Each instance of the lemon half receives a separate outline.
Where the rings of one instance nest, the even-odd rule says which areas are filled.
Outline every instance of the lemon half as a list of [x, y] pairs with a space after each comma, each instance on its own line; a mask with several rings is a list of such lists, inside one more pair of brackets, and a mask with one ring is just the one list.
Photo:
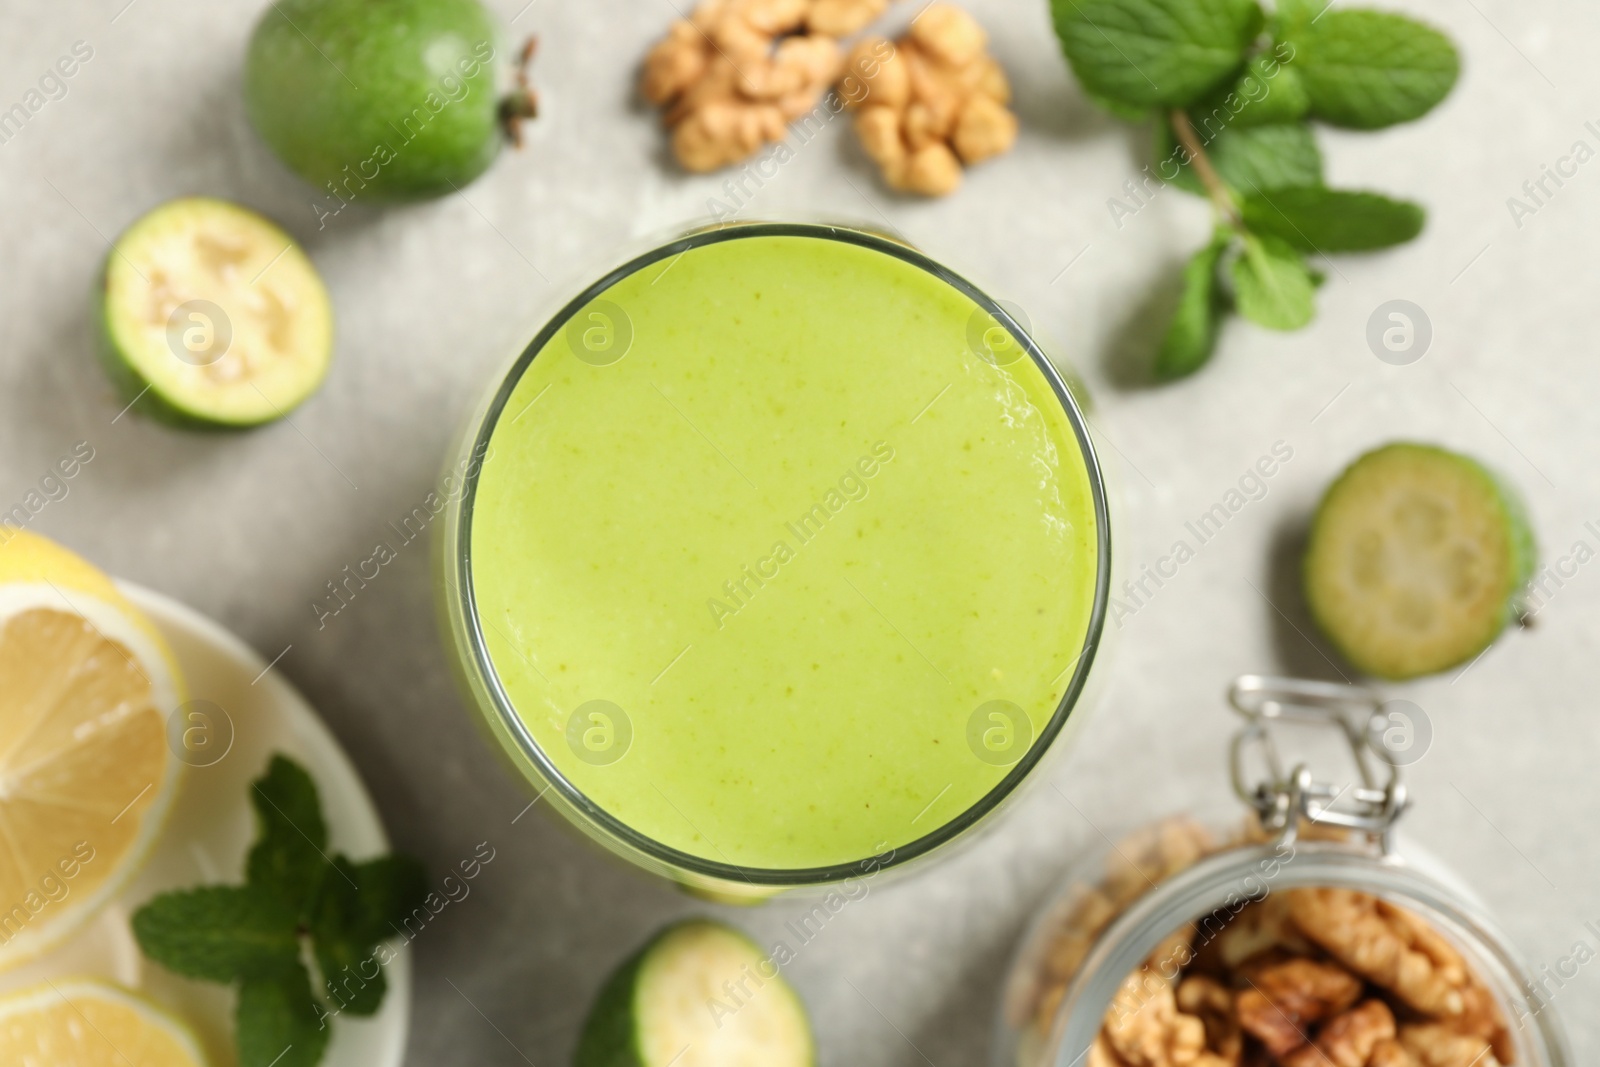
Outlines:
[[196, 1041], [186, 1028], [156, 1006], [116, 986], [93, 979], [65, 979], [20, 992], [0, 1001], [0, 1062], [10, 1067], [204, 1067], [205, 1059]]
[[26, 532], [0, 526], [0, 968], [10, 967], [56, 944], [79, 927], [125, 885], [149, 850], [175, 797], [182, 764], [169, 748], [165, 720], [183, 697], [173, 657], [158, 632], [100, 571], [54, 543]]

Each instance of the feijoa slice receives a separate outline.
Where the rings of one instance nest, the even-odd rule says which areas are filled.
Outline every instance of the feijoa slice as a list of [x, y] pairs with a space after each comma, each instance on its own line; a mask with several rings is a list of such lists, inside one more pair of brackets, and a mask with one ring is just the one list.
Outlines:
[[1311, 611], [1324, 633], [1355, 668], [1379, 678], [1404, 679], [1434, 673], [1471, 660], [1486, 648], [1514, 617], [1535, 557], [1533, 537], [1520, 501], [1504, 482], [1472, 458], [1432, 445], [1395, 442], [1360, 456], [1327, 490], [1316, 513], [1305, 560], [1304, 580]]
[[613, 974], [602, 989], [587, 1020], [573, 1061], [576, 1067], [814, 1067], [816, 1046], [800, 998], [778, 972], [777, 964], [744, 935], [718, 922], [690, 919], [664, 929]]
[[119, 237], [106, 261], [102, 290], [97, 296], [103, 355], [109, 371], [136, 409], [181, 426], [240, 429], [280, 418], [311, 395], [324, 379], [333, 353], [332, 317], [328, 294], [312, 263], [292, 238], [270, 221], [237, 205], [215, 199], [187, 198], [165, 203], [137, 221]]

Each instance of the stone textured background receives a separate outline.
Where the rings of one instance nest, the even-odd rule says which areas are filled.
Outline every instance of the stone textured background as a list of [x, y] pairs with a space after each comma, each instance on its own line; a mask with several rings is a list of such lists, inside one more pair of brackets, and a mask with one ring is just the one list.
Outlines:
[[[500, 857], [420, 938], [411, 1063], [550, 1064], [568, 1058], [582, 1014], [604, 973], [666, 919], [708, 909], [611, 862], [544, 817], [511, 822], [530, 799], [468, 725], [435, 638], [426, 550], [414, 545], [320, 631], [311, 602], [429, 491], [460, 417], [553, 300], [632, 240], [704, 215], [723, 178], [687, 178], [666, 163], [661, 132], [633, 98], [634, 65], [675, 14], [670, 0], [491, 0], [514, 33], [543, 35], [537, 74], [547, 113], [485, 179], [447, 200], [378, 211], [356, 205], [318, 231], [309, 188], [284, 171], [247, 127], [239, 94], [241, 53], [261, 5], [248, 0], [82, 0], [50, 5], [0, 0], [0, 109], [13, 103], [79, 39], [95, 56], [0, 152], [0, 492], [4, 510], [81, 440], [97, 457], [35, 524], [120, 575], [181, 598], [242, 634], [312, 698], [363, 771], [397, 843], [443, 870], [488, 839]], [[975, 171], [959, 195], [927, 204], [887, 194], [837, 121], [755, 194], [747, 215], [834, 214], [892, 226], [1026, 309], [1088, 380], [1122, 491], [1120, 550], [1130, 564], [1154, 561], [1276, 441], [1295, 454], [1255, 501], [1121, 629], [1107, 698], [1069, 756], [989, 835], [948, 861], [851, 904], [802, 953], [790, 972], [814, 1011], [824, 1063], [969, 1065], [986, 1057], [999, 980], [1020, 927], [1073, 859], [1148, 817], [1202, 804], [1226, 812], [1224, 685], [1241, 670], [1334, 672], [1309, 640], [1294, 584], [1295, 539], [1323, 484], [1360, 450], [1398, 436], [1442, 441], [1492, 461], [1524, 489], [1548, 560], [1600, 538], [1583, 524], [1600, 518], [1593, 240], [1600, 231], [1600, 163], [1591, 163], [1518, 227], [1506, 200], [1581, 139], [1598, 149], [1600, 9], [1579, 0], [1394, 0], [1448, 28], [1465, 54], [1465, 76], [1451, 99], [1421, 123], [1371, 135], [1321, 134], [1331, 182], [1418, 198], [1432, 209], [1424, 237], [1394, 253], [1336, 260], [1311, 329], [1285, 337], [1231, 322], [1214, 365], [1189, 382], [1155, 391], [1128, 384], [1127, 361], [1150, 346], [1150, 300], [1207, 232], [1206, 206], [1172, 189], [1117, 229], [1106, 204], [1142, 164], [1145, 136], [1094, 112], [1068, 78], [1040, 0], [970, 0], [1015, 82], [1024, 131], [1015, 153]], [[1469, 671], [1404, 688], [1434, 722], [1433, 749], [1413, 770], [1412, 832], [1477, 887], [1534, 964], [1556, 963], [1597, 917], [1596, 641], [1600, 636], [1600, 563], [1585, 564], [1555, 593], [1532, 630], [1511, 635]], [[306, 246], [330, 285], [338, 315], [338, 359], [326, 387], [287, 423], [242, 436], [190, 436], [127, 417], [92, 359], [87, 296], [110, 237], [156, 203], [195, 192], [232, 198], [281, 220]], [[1436, 333], [1430, 353], [1410, 367], [1381, 364], [1363, 340], [1370, 313], [1395, 297], [1422, 305]], [[1589, 967], [1560, 995], [1582, 1062], [1600, 1055], [1600, 971]], [[781, 903], [730, 917], [768, 941], [801, 906]]]

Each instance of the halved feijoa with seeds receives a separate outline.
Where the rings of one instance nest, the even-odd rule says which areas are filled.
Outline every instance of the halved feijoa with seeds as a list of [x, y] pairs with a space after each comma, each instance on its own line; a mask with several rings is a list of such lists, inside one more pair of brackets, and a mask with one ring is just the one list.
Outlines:
[[214, 199], [192, 198], [171, 201], [141, 218], [119, 237], [107, 259], [99, 302], [103, 355], [110, 373], [138, 409], [177, 424], [217, 428], [254, 426], [281, 417], [313, 393], [326, 375], [332, 353], [332, 315], [327, 293], [311, 261], [290, 237], [270, 221], [237, 205]]
[[1311, 611], [1322, 630], [1355, 667], [1378, 678], [1403, 679], [1437, 672], [1473, 659], [1518, 615], [1518, 603], [1535, 561], [1534, 541], [1520, 501], [1505, 483], [1473, 459], [1435, 446], [1396, 442], [1361, 456], [1327, 489], [1315, 516], [1305, 562], [1304, 580]]

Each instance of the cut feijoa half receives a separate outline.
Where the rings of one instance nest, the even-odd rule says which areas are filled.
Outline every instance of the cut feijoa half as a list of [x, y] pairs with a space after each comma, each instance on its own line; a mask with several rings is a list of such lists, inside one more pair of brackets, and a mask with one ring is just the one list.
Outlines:
[[775, 963], [744, 935], [721, 924], [705, 920], [691, 920], [665, 928], [609, 978], [591, 1009], [574, 1060], [575, 1067], [774, 1067], [812, 1067], [816, 1058], [808, 1019], [798, 995], [779, 974]]
[[101, 292], [97, 293], [104, 361], [128, 402], [164, 421], [193, 427], [243, 428], [280, 418], [315, 392], [325, 376], [332, 356], [332, 317], [328, 295], [316, 270], [301, 248], [275, 224], [247, 209], [216, 199], [186, 198], [164, 204], [138, 220], [118, 238], [107, 259]]
[[1534, 567], [1535, 543], [1520, 500], [1501, 479], [1468, 457], [1431, 445], [1395, 442], [1359, 457], [1327, 490], [1316, 513], [1305, 558], [1304, 580], [1310, 608], [1320, 628], [1353, 666], [1375, 677], [1398, 680], [1434, 673], [1474, 659], [1518, 615], [1521, 595]]

